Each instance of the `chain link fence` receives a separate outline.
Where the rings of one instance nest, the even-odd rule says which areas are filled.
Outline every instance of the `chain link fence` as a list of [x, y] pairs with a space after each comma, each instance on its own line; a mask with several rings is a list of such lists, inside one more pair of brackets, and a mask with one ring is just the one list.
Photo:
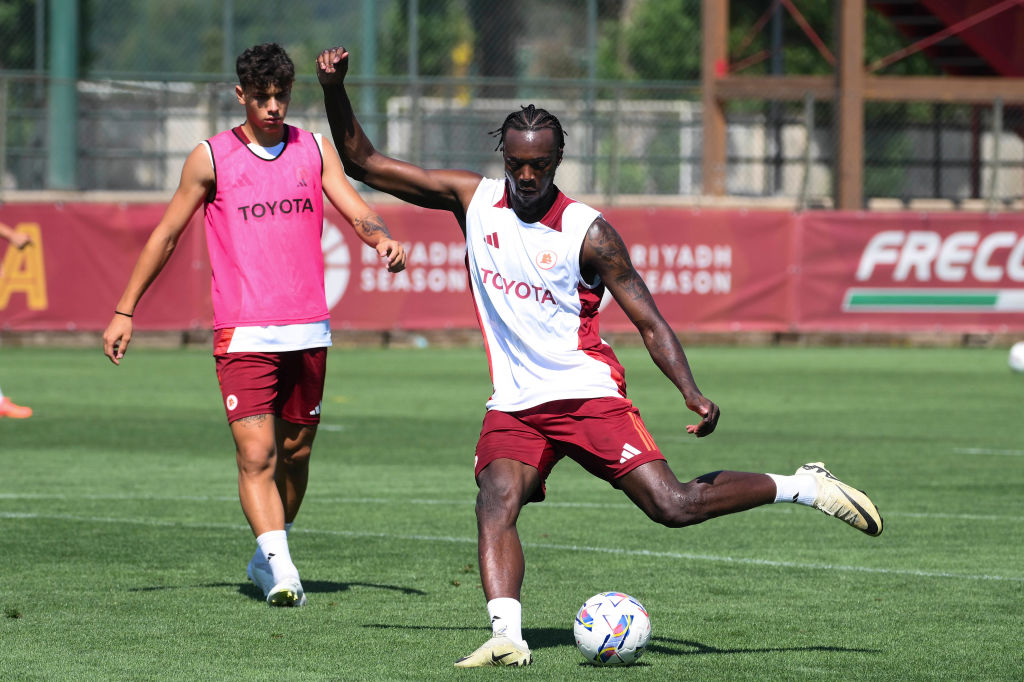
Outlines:
[[[313, 62], [321, 48], [342, 44], [351, 51], [348, 85], [358, 116], [377, 146], [389, 154], [428, 167], [460, 167], [498, 176], [503, 169], [491, 135], [510, 111], [532, 102], [558, 115], [567, 133], [565, 160], [559, 171], [559, 187], [571, 194], [600, 196], [609, 203], [635, 196], [663, 199], [701, 195], [701, 0], [522, 0], [514, 4], [472, 0], [293, 0], [286, 5], [225, 0], [66, 0], [8, 0], [0, 5], [0, 185], [5, 191], [51, 189], [61, 133], [72, 129], [71, 190], [168, 191], [175, 188], [184, 159], [199, 141], [243, 119], [233, 93], [235, 56], [250, 44], [280, 42], [295, 60], [298, 75], [288, 121], [302, 127], [328, 132]], [[1019, 201], [1024, 187], [1024, 114], [1019, 107], [869, 102], [865, 110], [865, 200], [984, 199], [1003, 205]], [[801, 205], [829, 205], [834, 194], [836, 121], [832, 102], [766, 100], [729, 103], [727, 193], [741, 197], [794, 199]], [[732, 0], [735, 34], [730, 43], [751, 43], [741, 35], [769, 2]], [[74, 74], [54, 73], [55, 49], [77, 42]], [[73, 90], [73, 111], [50, 105], [62, 84]], [[62, 10], [78, 7], [73, 35], [61, 34]], [[789, 63], [801, 64], [799, 51], [789, 53]], [[826, 0], [805, 0], [801, 5], [822, 5]]]
[[959, 204], [972, 199], [987, 199], [996, 204], [1005, 204], [1019, 199], [1024, 185], [1024, 145], [1020, 134], [1024, 131], [1024, 109], [1004, 105], [998, 101], [989, 106], [940, 103], [912, 103], [868, 102], [865, 108], [865, 197], [897, 199], [906, 202], [918, 199], [944, 198]]

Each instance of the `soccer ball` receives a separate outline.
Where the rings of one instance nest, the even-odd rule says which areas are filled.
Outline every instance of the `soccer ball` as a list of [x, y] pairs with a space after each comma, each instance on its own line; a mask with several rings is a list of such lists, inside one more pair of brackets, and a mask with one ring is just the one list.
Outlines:
[[1024, 372], [1024, 342], [1017, 342], [1010, 349], [1008, 360], [1009, 367], [1016, 372]]
[[576, 615], [573, 629], [577, 647], [585, 659], [596, 665], [628, 665], [638, 660], [646, 648], [651, 634], [651, 623], [647, 612], [640, 602], [626, 594], [618, 592], [605, 592], [593, 596], [584, 603]]

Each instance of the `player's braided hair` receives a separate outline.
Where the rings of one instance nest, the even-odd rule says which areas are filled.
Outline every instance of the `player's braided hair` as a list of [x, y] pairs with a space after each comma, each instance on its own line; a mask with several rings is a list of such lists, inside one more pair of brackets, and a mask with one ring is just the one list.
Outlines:
[[510, 128], [523, 131], [547, 128], [554, 130], [558, 147], [561, 151], [564, 147], [565, 134], [557, 117], [544, 109], [536, 107], [532, 104], [521, 106], [520, 111], [509, 113], [501, 127], [489, 133], [490, 135], [501, 137], [495, 151], [503, 150], [506, 131]]
[[275, 86], [283, 90], [289, 89], [294, 81], [295, 75], [294, 64], [283, 48], [278, 43], [266, 43], [247, 48], [236, 60], [236, 71], [240, 84], [244, 90], [254, 89], [264, 90], [271, 86]]

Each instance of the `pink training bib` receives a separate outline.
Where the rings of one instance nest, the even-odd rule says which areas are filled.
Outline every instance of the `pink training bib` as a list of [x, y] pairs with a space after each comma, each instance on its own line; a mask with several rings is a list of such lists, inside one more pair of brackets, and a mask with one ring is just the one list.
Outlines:
[[225, 131], [208, 140], [213, 156], [216, 185], [215, 197], [205, 205], [205, 227], [212, 272], [211, 292], [214, 311], [214, 328], [298, 324], [324, 320], [329, 317], [324, 290], [324, 269], [321, 240], [323, 222], [322, 161], [320, 150], [311, 132], [286, 125], [285, 147], [275, 159], [263, 159], [250, 150], [240, 128]]

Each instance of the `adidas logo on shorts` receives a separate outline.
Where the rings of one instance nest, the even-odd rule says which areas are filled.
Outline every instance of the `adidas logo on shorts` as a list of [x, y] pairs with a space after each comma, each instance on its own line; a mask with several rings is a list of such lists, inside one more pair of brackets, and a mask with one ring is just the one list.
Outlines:
[[620, 457], [619, 463], [624, 463], [628, 460], [640, 453], [641, 451], [628, 443], [624, 443], [622, 451]]

